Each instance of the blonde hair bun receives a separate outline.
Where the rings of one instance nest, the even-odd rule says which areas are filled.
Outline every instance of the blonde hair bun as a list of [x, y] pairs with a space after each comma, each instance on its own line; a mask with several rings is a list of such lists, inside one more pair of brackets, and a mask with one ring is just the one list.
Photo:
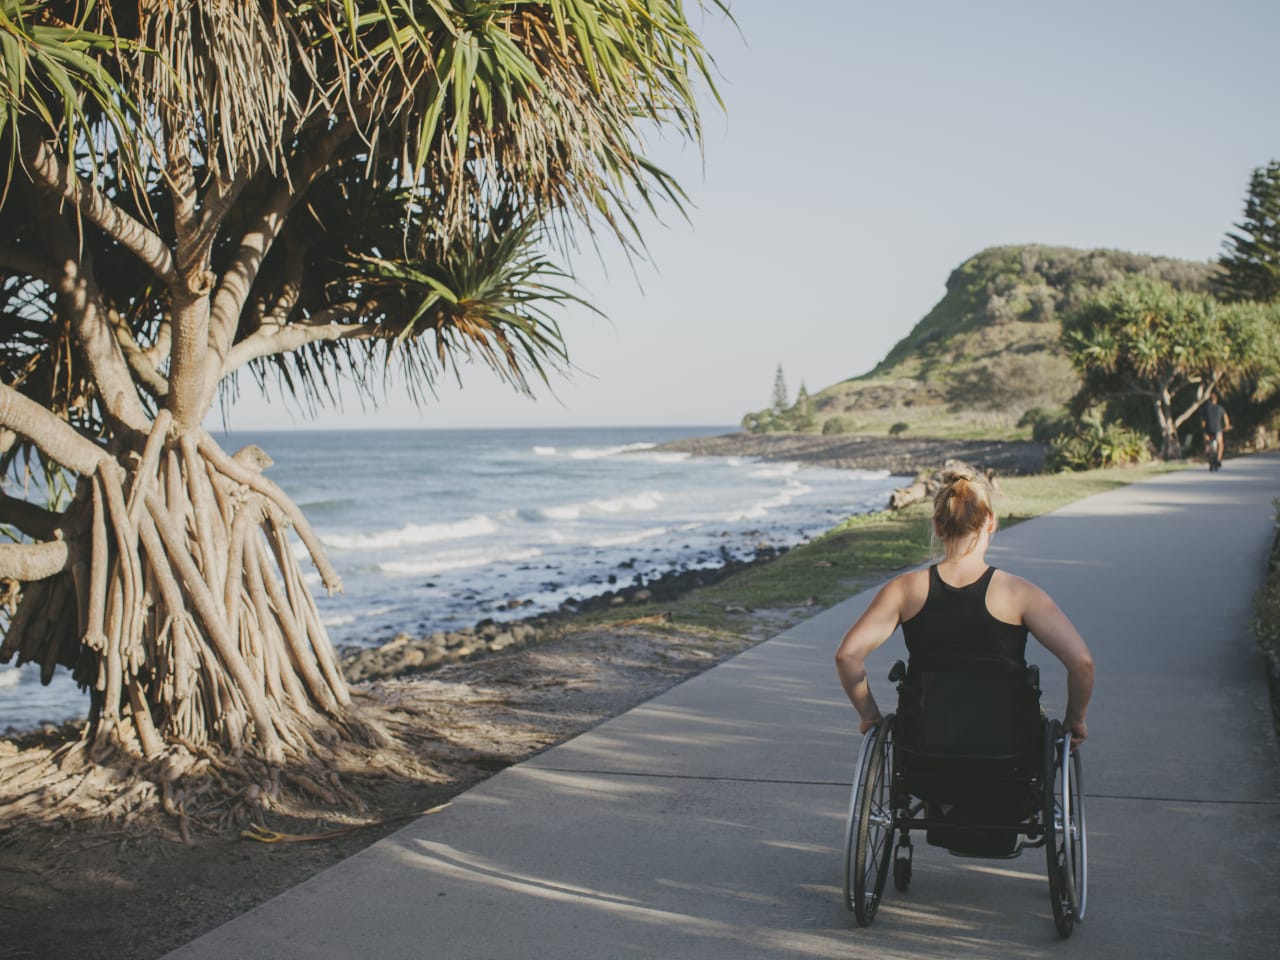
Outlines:
[[934, 525], [938, 535], [945, 543], [976, 537], [994, 512], [991, 501], [992, 488], [988, 479], [971, 466], [959, 461], [948, 461], [940, 475], [941, 485], [934, 497]]

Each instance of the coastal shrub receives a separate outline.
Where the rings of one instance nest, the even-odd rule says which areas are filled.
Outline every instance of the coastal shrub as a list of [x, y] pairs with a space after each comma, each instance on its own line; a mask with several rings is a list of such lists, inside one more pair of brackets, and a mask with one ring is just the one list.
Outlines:
[[910, 425], [906, 422], [900, 421], [894, 423], [889, 429], [889, 436], [897, 436], [908, 431]]
[[1155, 452], [1149, 438], [1145, 434], [1114, 421], [1103, 424], [1096, 421], [1085, 421], [1053, 439], [1046, 457], [1046, 468], [1051, 471], [1082, 470], [1139, 464], [1155, 459]]
[[755, 434], [778, 432], [786, 432], [792, 429], [786, 414], [779, 415], [770, 409], [755, 413], [751, 413], [744, 416], [741, 422], [741, 427], [744, 432]]
[[822, 427], [822, 435], [836, 435], [854, 432], [856, 426], [855, 422], [852, 418], [845, 416], [835, 416], [824, 420]]

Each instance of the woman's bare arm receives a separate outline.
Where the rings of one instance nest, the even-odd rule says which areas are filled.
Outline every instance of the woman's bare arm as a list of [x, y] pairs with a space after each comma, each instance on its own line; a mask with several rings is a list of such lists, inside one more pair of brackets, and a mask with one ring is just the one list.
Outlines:
[[861, 717], [861, 732], [865, 732], [881, 721], [882, 716], [870, 689], [865, 664], [866, 658], [889, 638], [900, 622], [902, 605], [906, 594], [904, 577], [897, 577], [881, 589], [861, 616], [843, 637], [835, 656], [837, 672], [847, 695]]
[[1072, 735], [1073, 744], [1077, 745], [1088, 737], [1086, 716], [1094, 685], [1094, 661], [1086, 643], [1069, 619], [1044, 591], [1025, 581], [1020, 581], [1023, 604], [1023, 622], [1040, 643], [1060, 660], [1067, 669], [1068, 700], [1063, 725]]

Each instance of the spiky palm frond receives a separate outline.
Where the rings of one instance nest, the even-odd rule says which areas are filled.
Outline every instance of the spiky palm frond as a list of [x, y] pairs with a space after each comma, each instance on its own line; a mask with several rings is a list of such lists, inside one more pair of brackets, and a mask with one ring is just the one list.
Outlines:
[[[627, 242], [638, 242], [638, 214], [665, 197], [681, 205], [679, 185], [645, 157], [644, 134], [658, 124], [697, 141], [700, 131], [695, 84], [704, 78], [713, 91], [711, 62], [678, 0], [173, 0], [156, 4], [105, 4], [91, 0], [0, 0], [13, 30], [0, 29], [10, 75], [15, 42], [30, 62], [25, 87], [11, 80], [2, 101], [7, 117], [64, 117], [40, 135], [52, 145], [84, 144], [73, 165], [126, 215], [146, 224], [167, 247], [181, 246], [180, 230], [209, 229], [207, 249], [213, 274], [235, 269], [242, 236], [284, 192], [295, 191], [252, 281], [236, 341], [269, 323], [306, 322], [343, 302], [371, 306], [358, 322], [383, 334], [305, 345], [295, 357], [263, 360], [253, 368], [304, 399], [329, 398], [338, 373], [369, 386], [389, 363], [400, 361], [428, 392], [439, 375], [470, 356], [521, 390], [567, 362], [550, 310], [575, 298], [558, 285], [565, 275], [527, 244], [565, 237], [571, 221], [607, 225]], [[169, 290], [124, 245], [91, 243], [104, 308], [130, 340], [124, 352], [148, 351], [159, 375], [166, 373]], [[323, 165], [300, 180], [317, 140], [348, 137]], [[66, 82], [46, 79], [45, 63], [72, 63], [82, 71]], [[54, 21], [49, 11], [75, 11], [75, 27]], [[85, 158], [112, 173], [109, 184], [85, 168]], [[212, 199], [228, 204], [214, 216], [202, 207]], [[178, 203], [188, 204], [182, 227], [176, 227]], [[334, 276], [352, 287], [339, 298]]]
[[[621, 236], [635, 240], [635, 214], [663, 197], [680, 205], [683, 196], [675, 180], [644, 156], [644, 124], [666, 125], [696, 141], [701, 134], [695, 82], [703, 80], [715, 96], [711, 60], [678, 0], [178, 0], [161, 5], [88, 5], [80, 15], [81, 68], [101, 87], [104, 111], [114, 102], [119, 129], [152, 149], [138, 151], [121, 177], [137, 185], [149, 182], [152, 165], [166, 166], [190, 156], [213, 177], [286, 169], [302, 132], [346, 120], [360, 133], [373, 165], [381, 155], [397, 161], [399, 183], [450, 196], [442, 225], [461, 228], [468, 205], [483, 194], [519, 191], [535, 210], [602, 220]], [[47, 1], [0, 0], [0, 8], [47, 16]], [[707, 2], [728, 12], [723, 0]]]
[[366, 296], [384, 307], [379, 323], [385, 330], [394, 329], [397, 343], [414, 345], [430, 333], [433, 361], [440, 370], [457, 370], [459, 357], [478, 357], [502, 379], [528, 394], [530, 373], [546, 382], [549, 368], [561, 367], [568, 361], [561, 333], [551, 309], [567, 302], [584, 303], [581, 299], [551, 281], [570, 279], [537, 249], [541, 232], [527, 225], [492, 230], [471, 244], [455, 244], [439, 250], [437, 259], [363, 256], [351, 263], [356, 274], [345, 282], [357, 284]]
[[[23, 120], [27, 120], [63, 141], [69, 166], [75, 164], [82, 143], [100, 141], [104, 127], [119, 144], [132, 145], [132, 100], [127, 90], [109, 68], [113, 58], [128, 50], [129, 44], [115, 36], [89, 28], [99, 14], [94, 0], [75, 6], [70, 23], [53, 15], [53, 4], [39, 0], [0, 0], [0, 140], [7, 148], [3, 186], [8, 186], [21, 142]], [[86, 153], [91, 159], [96, 153], [90, 148]]]
[[400, 181], [451, 197], [440, 222], [451, 231], [465, 223], [468, 205], [483, 194], [519, 192], [539, 214], [565, 211], [582, 220], [597, 214], [621, 236], [634, 237], [635, 201], [650, 208], [659, 194], [679, 203], [682, 195], [674, 180], [644, 157], [641, 121], [663, 122], [696, 140], [701, 137], [694, 82], [704, 78], [714, 93], [710, 60], [677, 0], [626, 0], [604, 3], [581, 0], [516, 0], [507, 3], [470, 0], [370, 0], [316, 0], [294, 6], [292, 23], [313, 52], [318, 88], [325, 103], [344, 105], [365, 129], [374, 117], [380, 129], [369, 136], [370, 148], [401, 160]]
[[531, 378], [547, 382], [551, 372], [567, 368], [568, 356], [554, 312], [568, 302], [592, 307], [560, 284], [571, 278], [546, 257], [544, 231], [535, 223], [511, 223], [496, 215], [486, 229], [461, 242], [433, 246], [429, 255], [414, 253], [417, 244], [388, 236], [383, 248], [374, 244], [351, 251], [340, 276], [327, 285], [325, 302], [354, 304], [352, 312], [341, 315], [344, 326], [360, 326], [342, 339], [311, 344], [300, 350], [259, 360], [251, 368], [261, 387], [270, 384], [310, 405], [335, 400], [337, 378], [352, 380], [363, 394], [375, 394], [382, 379], [398, 365], [413, 398], [420, 401], [433, 392], [441, 374], [459, 377], [462, 364], [479, 361], [520, 392], [531, 392]]
[[128, 31], [138, 53], [127, 64], [135, 90], [161, 124], [160, 138], [180, 138], [179, 144], [165, 144], [174, 157], [181, 157], [189, 145], [207, 171], [219, 179], [229, 179], [239, 171], [282, 170], [298, 124], [306, 114], [308, 98], [304, 87], [299, 100], [294, 88], [307, 72], [307, 64], [285, 11], [300, 4], [261, 3], [250, 0], [181, 0], [173, 3], [139, 6], [136, 20], [110, 22], [120, 32]]

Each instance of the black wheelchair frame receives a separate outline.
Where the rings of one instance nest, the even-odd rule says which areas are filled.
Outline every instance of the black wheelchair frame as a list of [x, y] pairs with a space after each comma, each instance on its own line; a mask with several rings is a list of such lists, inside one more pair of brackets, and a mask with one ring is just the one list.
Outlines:
[[[1080, 755], [1058, 721], [1045, 719], [1039, 710], [1038, 669], [1027, 669], [1020, 705], [1003, 704], [992, 694], [991, 675], [958, 672], [929, 675], [944, 694], [933, 698], [951, 706], [947, 716], [928, 716], [927, 704], [922, 712], [919, 676], [908, 681], [906, 666], [898, 660], [890, 671], [889, 680], [898, 684], [899, 710], [865, 734], [854, 774], [844, 842], [844, 901], [862, 927], [870, 925], [878, 913], [891, 863], [895, 889], [904, 893], [910, 886], [913, 851], [910, 832], [924, 830], [928, 841], [963, 856], [1010, 858], [1029, 848], [1044, 847], [1054, 924], [1063, 939], [1085, 915], [1087, 892], [1087, 839]], [[1021, 723], [1040, 725], [1033, 739], [1029, 725], [1019, 740], [991, 719], [1023, 710]], [[943, 813], [967, 802], [969, 815], [959, 822]], [[977, 732], [991, 747], [964, 745]], [[961, 713], [984, 714], [967, 726]], [[1012, 849], [1000, 849], [1005, 838], [1015, 838]], [[1034, 715], [1027, 716], [1028, 703], [1034, 703]], [[962, 697], [966, 709], [955, 709]]]

